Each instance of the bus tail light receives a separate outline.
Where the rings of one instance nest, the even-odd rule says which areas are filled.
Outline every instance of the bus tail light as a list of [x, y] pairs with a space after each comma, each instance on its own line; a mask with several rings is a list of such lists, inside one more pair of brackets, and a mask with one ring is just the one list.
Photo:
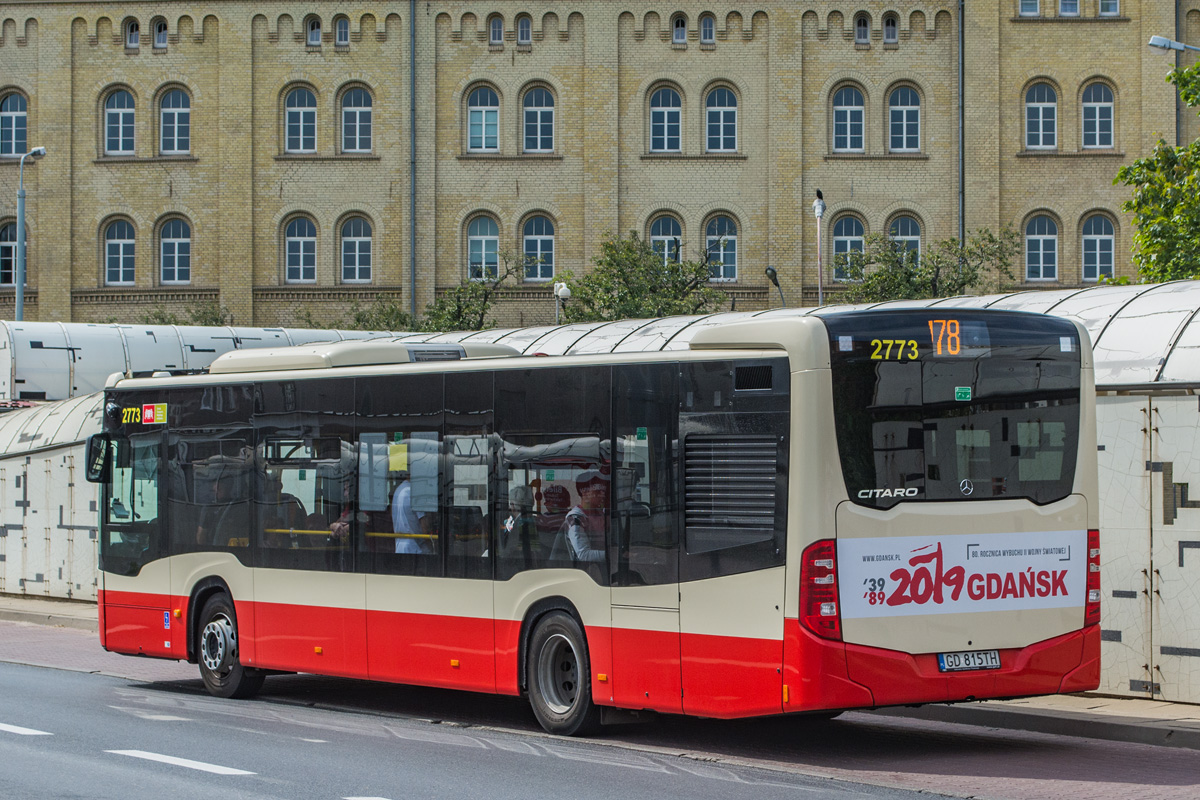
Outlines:
[[818, 636], [838, 641], [842, 638], [838, 605], [838, 587], [836, 567], [836, 544], [834, 540], [821, 540], [807, 547], [802, 553], [800, 599], [800, 620], [802, 625]]
[[1085, 625], [1099, 624], [1101, 617], [1100, 553], [1099, 536], [1099, 530], [1088, 530], [1087, 569], [1087, 596], [1085, 608]]

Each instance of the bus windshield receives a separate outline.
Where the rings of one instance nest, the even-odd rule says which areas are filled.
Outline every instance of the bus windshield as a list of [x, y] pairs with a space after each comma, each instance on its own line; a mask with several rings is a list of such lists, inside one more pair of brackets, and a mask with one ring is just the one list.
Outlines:
[[836, 434], [843, 474], [851, 501], [872, 508], [889, 508], [900, 502], [1026, 498], [1040, 505], [1059, 500], [1070, 494], [1074, 479], [1080, 415], [1080, 341], [1076, 328], [1065, 320], [1020, 313], [974, 313], [960, 309], [851, 313], [824, 318], [830, 339]]

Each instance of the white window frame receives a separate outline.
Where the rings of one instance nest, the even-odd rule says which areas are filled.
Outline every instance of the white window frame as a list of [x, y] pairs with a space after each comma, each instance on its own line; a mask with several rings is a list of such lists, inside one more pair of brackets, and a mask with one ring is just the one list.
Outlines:
[[[166, 221], [161, 228], [159, 254], [160, 284], [165, 285], [183, 285], [190, 284], [191, 245], [191, 227], [187, 221], [180, 218], [173, 218]], [[175, 223], [182, 224], [186, 236], [167, 236], [167, 230]], [[167, 268], [168, 258], [173, 264], [173, 278], [167, 279]], [[178, 277], [181, 272], [185, 274], [183, 278]]]
[[[127, 286], [134, 285], [136, 278], [136, 232], [127, 220], [114, 220], [104, 227], [105, 271], [105, 286]], [[123, 222], [131, 230], [130, 238], [109, 238], [109, 231], [115, 226]], [[115, 273], [116, 279], [112, 279]]]
[[532, 19], [528, 16], [522, 16], [517, 21], [517, 44], [524, 46], [532, 45]]
[[[528, 282], [543, 282], [553, 280], [555, 273], [555, 230], [553, 222], [549, 217], [539, 214], [526, 221], [522, 229], [525, 264], [524, 280]], [[543, 229], [531, 231], [531, 227], [540, 220], [544, 221]]]
[[[373, 96], [363, 87], [352, 87], [344, 92], [341, 99], [342, 111], [342, 151], [346, 153], [371, 153], [373, 148]], [[367, 101], [367, 105], [357, 106], [346, 106], [347, 99], [355, 92], [362, 92]]]
[[[650, 111], [651, 119], [650, 153], [682, 153], [682, 131], [681, 127], [682, 97], [674, 87], [660, 86], [652, 91]], [[671, 92], [680, 105], [654, 105], [656, 98], [660, 97], [660, 92]], [[660, 141], [661, 146], [655, 147], [656, 139]], [[661, 129], [661, 135], [655, 132]]]
[[[16, 271], [16, 223], [11, 220], [0, 225], [0, 236], [7, 234], [8, 238], [0, 238], [0, 286], [14, 286]], [[28, 239], [26, 239], [26, 257], [28, 253]], [[9, 279], [4, 279], [6, 272]]]
[[[893, 90], [889, 96], [889, 152], [921, 152], [921, 110], [920, 95], [910, 87], [901, 86]], [[916, 104], [893, 104], [893, 99], [899, 92], [906, 91], [916, 98]], [[896, 146], [896, 130], [898, 124], [900, 128], [900, 147]], [[910, 128], [915, 125], [915, 133], [910, 132]]]
[[[498, 120], [499, 108], [499, 94], [489, 86], [479, 86], [472, 90], [468, 98], [468, 152], [491, 153], [499, 152]], [[489, 91], [496, 101], [496, 105], [473, 105], [469, 104], [476, 98], [476, 92]], [[475, 133], [478, 128], [479, 134]]]
[[[1052, 282], [1058, 279], [1057, 269], [1058, 263], [1058, 227], [1056, 222], [1047, 215], [1042, 214], [1036, 216], [1027, 223], [1025, 230], [1025, 254], [1026, 282]], [[1030, 233], [1030, 229], [1038, 220], [1046, 220], [1049, 226], [1053, 226], [1053, 233], [1045, 232], [1038, 232]], [[1031, 262], [1031, 256], [1036, 249], [1038, 256], [1037, 275], [1033, 274], [1034, 266]], [[1052, 274], [1047, 275], [1046, 257], [1048, 253], [1051, 257], [1050, 270]]]
[[[285, 284], [311, 284], [316, 282], [316, 250], [317, 236], [315, 223], [307, 217], [300, 216], [288, 220], [285, 227]], [[292, 226], [301, 221], [311, 226], [312, 234], [298, 232], [292, 235]]]
[[1019, 7], [1019, 16], [1040, 16], [1040, 4], [1039, 0], [1020, 0]]
[[[119, 89], [110, 93], [105, 100], [105, 127], [104, 131], [105, 141], [105, 155], [127, 156], [136, 153], [136, 101], [128, 90]], [[108, 104], [121, 93], [128, 96], [132, 105], [128, 107], [110, 108]], [[116, 140], [119, 145], [115, 148], [110, 147], [114, 127], [116, 132]]]
[[[174, 88], [164, 94], [160, 103], [160, 132], [159, 143], [161, 155], [181, 155], [190, 153], [190, 97], [182, 89]], [[179, 107], [169, 107], [162, 104], [177, 92], [184, 98], [187, 105]], [[172, 131], [168, 140], [168, 130]], [[182, 127], [183, 135], [179, 134]]]
[[493, 45], [502, 45], [504, 37], [504, 27], [503, 18], [499, 16], [493, 16], [489, 21], [489, 44]]
[[[1101, 276], [1112, 277], [1115, 273], [1115, 227], [1108, 218], [1100, 214], [1091, 215], [1084, 223], [1082, 239], [1082, 281], [1087, 282], [1098, 282]], [[1101, 233], [1088, 232], [1089, 225], [1097, 218], [1107, 225], [1105, 232]]]
[[1079, 16], [1080, 12], [1079, 6], [1080, 0], [1059, 0], [1059, 8], [1058, 10], [1059, 16], [1068, 16], [1070, 17]]
[[[673, 261], [678, 263], [681, 257], [682, 243], [682, 224], [674, 217], [670, 215], [661, 215], [654, 218], [651, 223], [649, 240], [652, 248], [662, 256], [664, 266]], [[671, 233], [655, 233], [655, 228], [668, 223], [674, 224]], [[678, 228], [678, 233], [673, 232]]]
[[[738, 277], [738, 232], [736, 220], [722, 213], [710, 219], [705, 226], [706, 260], [710, 267], [710, 282], [735, 282]], [[711, 229], [721, 220], [727, 220], [734, 233], [714, 234]]]
[[350, 45], [350, 23], [348, 18], [343, 16], [334, 20], [335, 30], [335, 46], [345, 47]]
[[166, 21], [161, 19], [153, 22], [153, 37], [154, 35], [153, 47], [157, 49], [166, 49], [168, 45], [168, 25]]
[[678, 15], [672, 21], [672, 44], [686, 44], [687, 40], [687, 18], [683, 15]]
[[[898, 249], [902, 249], [907, 252], [916, 252], [918, 262], [921, 257], [921, 232], [920, 223], [912, 215], [904, 214], [893, 219], [889, 226], [889, 238], [897, 245]], [[906, 220], [916, 227], [916, 234], [909, 231], [900, 231], [899, 227], [902, 220]]]
[[870, 18], [864, 14], [860, 14], [855, 20], [855, 44], [869, 44], [870, 40]]
[[[733, 153], [738, 151], [738, 102], [736, 94], [727, 87], [717, 87], [709, 91], [705, 99], [705, 140], [706, 152], [721, 153]], [[732, 104], [712, 105], [718, 93], [723, 91]], [[712, 146], [715, 137], [718, 146]], [[714, 138], [714, 128], [717, 134]]]
[[884, 35], [883, 40], [885, 44], [893, 44], [898, 43], [898, 19], [894, 16], [890, 15], [884, 18], [883, 25]]
[[[556, 136], [554, 94], [543, 87], [534, 87], [527, 91], [523, 100], [522, 146], [525, 153], [553, 153]], [[551, 104], [536, 106], [528, 105], [537, 92], [545, 92]], [[549, 124], [549, 134], [544, 136], [544, 127]], [[532, 137], [534, 146], [530, 147]], [[534, 132], [531, 137], [531, 127]]]
[[[285, 125], [284, 136], [286, 153], [304, 154], [317, 152], [317, 121], [316, 117], [317, 103], [315, 92], [305, 87], [295, 87], [289, 91], [285, 98]], [[295, 93], [304, 92], [313, 100], [312, 106], [288, 106], [288, 101]], [[297, 126], [298, 134], [294, 141], [291, 132], [293, 125]], [[310, 131], [306, 136], [305, 130]]]
[[[850, 279], [843, 265], [839, 263], [839, 256], [853, 252], [864, 252], [866, 228], [862, 221], [853, 215], [844, 215], [835, 220], [831, 227], [832, 237], [833, 256], [832, 263], [834, 268], [833, 275], [833, 281], [844, 282]], [[838, 234], [838, 229], [844, 222], [852, 222], [858, 226], [855, 232]]]
[[322, 23], [319, 17], [314, 16], [306, 19], [306, 45], [310, 47], [318, 47], [321, 45]]
[[[344, 222], [341, 227], [341, 255], [340, 259], [341, 269], [341, 282], [348, 284], [363, 284], [372, 282], [373, 270], [373, 229], [366, 217], [354, 216]], [[356, 222], [361, 222], [361, 227], [365, 229], [365, 235], [361, 229], [356, 232], [352, 230], [351, 235], [347, 235], [347, 230]]]
[[128, 49], [140, 49], [140, 23], [136, 20], [128, 20], [125, 24], [125, 47]]
[[1120, 0], [1099, 0], [1099, 16], [1104, 17], [1114, 17], [1120, 15]]
[[[1112, 149], [1114, 145], [1115, 123], [1115, 114], [1114, 101], [1111, 99], [1103, 101], [1084, 101], [1082, 105], [1082, 148], [1087, 149]], [[1109, 98], [1114, 97], [1111, 88], [1101, 82], [1093, 82], [1084, 88], [1084, 97], [1094, 87], [1098, 87], [1107, 92]], [[1108, 130], [1106, 135], [1100, 130], [1101, 122], [1108, 122]]]
[[[1057, 105], [1058, 91], [1049, 84], [1042, 81], [1026, 90], [1025, 96], [1025, 126], [1024, 131], [1025, 149], [1030, 150], [1054, 150], [1058, 148], [1057, 129]], [[1054, 101], [1030, 101], [1027, 95], [1039, 86], [1044, 86], [1054, 94]], [[1051, 129], [1048, 134], [1045, 128], [1047, 113], [1051, 119]], [[1037, 143], [1033, 143], [1035, 134], [1030, 127], [1035, 121], [1035, 115], [1037, 124], [1036, 139]]]
[[[865, 98], [861, 89], [855, 86], [843, 86], [835, 90], [833, 112], [834, 121], [833, 130], [833, 152], [865, 153]], [[838, 97], [845, 91], [857, 92], [858, 105], [837, 105]], [[845, 132], [839, 135], [839, 126], [845, 126]], [[859, 146], [852, 146], [856, 138]]]
[[24, 95], [17, 92], [11, 92], [0, 97], [0, 109], [5, 102], [11, 106], [20, 105], [20, 110], [0, 111], [0, 156], [19, 156], [25, 154], [28, 150], [28, 102]]
[[[468, 279], [474, 281], [493, 280], [498, 277], [499, 261], [499, 225], [493, 218], [485, 216], [473, 218], [468, 224]], [[490, 222], [491, 226], [486, 232], [475, 227], [482, 221]]]
[[709, 13], [700, 17], [700, 42], [703, 44], [715, 44], [715, 17]]

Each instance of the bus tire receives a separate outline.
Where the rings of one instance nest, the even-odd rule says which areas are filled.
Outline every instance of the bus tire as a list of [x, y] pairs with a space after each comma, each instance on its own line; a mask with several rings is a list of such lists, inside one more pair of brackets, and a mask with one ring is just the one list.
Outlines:
[[598, 730], [600, 723], [600, 710], [592, 701], [589, 658], [583, 629], [573, 617], [563, 612], [552, 612], [538, 621], [529, 642], [526, 672], [530, 702], [536, 718], [546, 731], [555, 734], [569, 736], [590, 734]]
[[263, 685], [264, 675], [258, 671], [242, 666], [239, 661], [238, 638], [235, 610], [231, 599], [225, 593], [219, 593], [210, 598], [204, 605], [200, 616], [198, 640], [196, 650], [200, 672], [207, 691], [214, 696], [225, 698], [248, 698], [256, 694]]

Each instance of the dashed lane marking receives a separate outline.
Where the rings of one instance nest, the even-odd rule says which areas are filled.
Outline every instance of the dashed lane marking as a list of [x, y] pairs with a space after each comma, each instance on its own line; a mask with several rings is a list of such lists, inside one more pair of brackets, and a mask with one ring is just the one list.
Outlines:
[[54, 735], [51, 733], [17, 726], [0, 723], [0, 731], [21, 735], [34, 736], [47, 736]]
[[202, 762], [139, 750], [109, 750], [105, 752], [173, 765], [220, 775], [253, 775], [257, 773], [248, 771]]

